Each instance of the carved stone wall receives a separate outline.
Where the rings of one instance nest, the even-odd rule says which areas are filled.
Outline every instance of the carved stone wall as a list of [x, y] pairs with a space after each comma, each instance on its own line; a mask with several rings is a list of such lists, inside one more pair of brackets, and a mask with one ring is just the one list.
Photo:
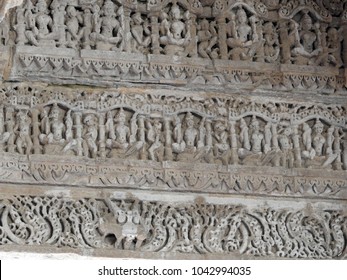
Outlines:
[[24, 0], [22, 4], [11, 10], [0, 25], [0, 250], [44, 251], [89, 253], [94, 255], [162, 258], [163, 251], [168, 258], [347, 258], [347, 72], [345, 66], [347, 59], [347, 1], [271, 0], [246, 1], [150, 0], [117, 1], [105, 0]]

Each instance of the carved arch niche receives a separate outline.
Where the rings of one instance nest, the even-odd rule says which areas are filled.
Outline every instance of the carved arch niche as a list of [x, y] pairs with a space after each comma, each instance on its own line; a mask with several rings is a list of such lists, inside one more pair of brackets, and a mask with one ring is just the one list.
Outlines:
[[229, 1], [227, 4], [223, 1], [215, 1], [212, 12], [216, 19], [218, 28], [218, 45], [220, 53], [219, 55], [221, 59], [228, 59], [238, 61], [253, 61], [262, 62], [266, 61], [264, 51], [265, 40], [263, 36], [264, 31], [262, 26], [267, 26], [267, 30], [273, 38], [271, 45], [274, 50], [271, 56], [276, 58], [271, 58], [269, 62], [277, 61], [279, 54], [279, 48], [278, 39], [276, 39], [276, 23], [270, 20], [268, 8], [261, 1], [254, 1], [256, 2], [235, 0], [233, 1]]
[[193, 57], [197, 57], [197, 46], [196, 42], [197, 26], [196, 22], [197, 16], [203, 12], [202, 4], [197, 0], [175, 0], [171, 1], [167, 0], [162, 1], [158, 0], [154, 2], [152, 1], [148, 1], [147, 8], [151, 22], [152, 34], [152, 53], [156, 54], [175, 55]]
[[319, 6], [314, 1], [307, 1], [305, 6], [298, 3], [294, 3], [290, 2], [286, 5], [282, 6], [279, 11], [280, 23], [280, 35], [282, 50], [282, 63], [304, 65], [329, 66], [339, 67], [343, 66], [342, 57], [342, 37], [339, 33], [342, 31], [332, 24], [332, 16], [327, 10]]

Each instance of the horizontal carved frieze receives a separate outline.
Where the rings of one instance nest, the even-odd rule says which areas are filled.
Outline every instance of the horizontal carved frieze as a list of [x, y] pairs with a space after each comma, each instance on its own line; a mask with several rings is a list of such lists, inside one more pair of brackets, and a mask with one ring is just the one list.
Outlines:
[[335, 172], [322, 176], [321, 171], [317, 171], [301, 169], [289, 170], [282, 168], [269, 171], [267, 167], [255, 167], [236, 166], [222, 167], [217, 165], [195, 164], [193, 168], [189, 163], [177, 163], [168, 161], [161, 164], [156, 164], [150, 161], [136, 161], [132, 160], [120, 161], [95, 161], [77, 157], [74, 161], [66, 156], [50, 156], [49, 160], [46, 156], [32, 155], [29, 160], [13, 155], [3, 154], [0, 163], [0, 178], [2, 182], [22, 184], [34, 184], [44, 186], [48, 184], [59, 186], [78, 186], [121, 189], [128, 188], [142, 190], [152, 190], [196, 192], [209, 193], [239, 194], [298, 197], [347, 198], [347, 182], [345, 172]]
[[151, 1], [116, 1], [107, 0], [99, 1], [65, 1], [27, 0], [0, 25], [1, 32], [0, 45], [15, 46], [15, 56], [11, 79], [50, 79], [64, 83], [113, 84], [120, 80], [134, 82], [190, 85], [188, 84], [252, 87], [279, 90], [309, 90], [326, 94], [337, 92], [346, 92], [343, 70], [347, 57], [345, 36], [347, 27], [343, 23], [343, 11], [347, 5], [333, 5], [320, 1], [219, 1], [208, 4], [197, 1]]
[[324, 206], [318, 209], [311, 205], [297, 209], [290, 207], [250, 206], [239, 204], [220, 204], [192, 202], [171, 203], [156, 201], [145, 201], [134, 199], [116, 199], [110, 198], [98, 199], [82, 198], [76, 199], [51, 196], [12, 196], [0, 200], [0, 249], [10, 245], [37, 247], [71, 249], [91, 249], [102, 252], [113, 250], [128, 252], [160, 252], [199, 255], [217, 254], [221, 256], [236, 255], [256, 257], [338, 259], [346, 258], [346, 214], [339, 210]]

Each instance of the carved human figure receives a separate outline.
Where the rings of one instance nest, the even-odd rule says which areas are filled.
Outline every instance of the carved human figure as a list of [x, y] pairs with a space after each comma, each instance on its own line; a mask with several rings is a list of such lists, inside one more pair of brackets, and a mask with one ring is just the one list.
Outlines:
[[320, 25], [318, 22], [313, 25], [312, 18], [306, 11], [300, 21], [300, 26], [301, 30], [299, 31], [296, 27], [295, 32], [299, 33], [295, 35], [300, 41], [296, 43], [296, 47], [292, 50], [292, 54], [295, 58], [295, 61], [299, 64], [315, 64], [318, 57], [322, 51], [322, 47]]
[[242, 118], [240, 121], [240, 140], [242, 148], [243, 148], [249, 151], [251, 148], [250, 142], [249, 139], [249, 129], [247, 124], [245, 120]]
[[244, 8], [239, 8], [236, 13], [236, 16], [233, 11], [230, 14], [230, 20], [228, 28], [228, 35], [232, 37], [227, 39], [227, 45], [232, 49], [229, 53], [232, 60], [251, 60], [256, 53], [258, 48], [261, 46], [260, 38], [258, 36], [256, 25], [257, 18], [253, 15], [249, 20]]
[[313, 146], [316, 152], [317, 157], [318, 156], [322, 156], [323, 154], [323, 147], [326, 141], [325, 137], [322, 135], [324, 127], [324, 126], [320, 121], [318, 118], [314, 126], [314, 127]]
[[131, 41], [132, 48], [131, 46], [131, 48], [133, 52], [146, 53], [149, 51], [147, 49], [151, 41], [151, 32], [149, 28], [149, 24], [148, 22], [143, 20], [140, 12], [137, 12], [132, 15], [131, 20], [131, 24], [130, 28], [132, 36]]
[[253, 119], [250, 126], [251, 126], [252, 131], [251, 140], [250, 138], [251, 144], [251, 151], [256, 154], [261, 154], [262, 152], [262, 148], [264, 144], [264, 134], [260, 132], [259, 122], [255, 119], [257, 118], [253, 118]]
[[84, 156], [89, 156], [89, 154], [91, 158], [96, 158], [97, 156], [97, 146], [96, 142], [98, 135], [98, 131], [94, 114], [89, 114], [87, 115], [86, 115], [83, 121], [84, 125], [83, 144], [82, 142]]
[[48, 13], [48, 9], [47, 5], [46, 0], [39, 0], [36, 5], [34, 10], [37, 11], [33, 14], [30, 10], [26, 15], [28, 17], [29, 29], [25, 33], [26, 36], [29, 42], [30, 43], [35, 46], [51, 47], [56, 45], [54, 40], [56, 36], [52, 31], [53, 21], [51, 17]]
[[162, 122], [158, 119], [154, 119], [153, 123], [149, 120], [148, 119], [146, 123], [147, 127], [147, 140], [149, 144], [149, 150], [148, 148], [149, 155], [149, 159], [152, 160], [156, 160], [161, 162], [163, 159], [163, 152], [164, 150], [163, 143]]
[[214, 143], [213, 152], [216, 159], [221, 159], [221, 160], [224, 165], [227, 165], [229, 160], [231, 149], [230, 151], [230, 146], [228, 142], [229, 138], [229, 134], [227, 130], [227, 126], [224, 121], [220, 120], [214, 124], [214, 135], [213, 133], [214, 139]]
[[292, 129], [289, 127], [284, 127], [286, 128], [282, 128], [282, 130], [278, 136], [279, 147], [281, 151], [280, 161], [282, 166], [285, 167], [292, 168], [294, 165], [294, 157], [292, 149], [293, 149], [293, 145], [291, 142], [290, 137], [292, 133]]
[[33, 145], [33, 143], [31, 139], [31, 120], [29, 116], [28, 115], [28, 111], [19, 111], [17, 114], [16, 120], [16, 124], [13, 131], [17, 131], [17, 137], [15, 142], [17, 150], [20, 154], [25, 154], [29, 155], [31, 152]]
[[118, 113], [115, 115], [114, 120], [115, 125], [113, 127], [113, 123], [111, 119], [112, 115], [110, 111], [108, 114], [107, 123], [106, 125], [109, 133], [109, 138], [108, 138], [106, 143], [107, 147], [125, 152], [126, 150], [129, 146], [130, 128], [126, 125], [126, 115], [123, 109], [120, 109]]
[[62, 120], [60, 116], [60, 110], [56, 103], [54, 103], [50, 111], [49, 116], [47, 116], [47, 112], [44, 108], [41, 113], [41, 133], [39, 136], [40, 141], [44, 146], [44, 153], [55, 154], [59, 154], [63, 148], [65, 144], [64, 131], [65, 133], [65, 125]]
[[91, 40], [95, 43], [96, 49], [101, 50], [107, 50], [118, 51], [122, 49], [121, 45], [123, 33], [122, 27], [119, 21], [116, 16], [122, 13], [122, 9], [117, 7], [111, 0], [106, 0], [100, 12], [101, 15], [96, 24], [95, 31], [90, 36]]
[[280, 50], [279, 45], [278, 35], [272, 22], [268, 22], [264, 24], [263, 28], [264, 34], [264, 38], [265, 42], [264, 43], [264, 57], [266, 62], [273, 63], [277, 61], [279, 57]]
[[313, 149], [312, 144], [312, 130], [308, 123], [303, 123], [303, 128], [302, 139], [304, 147], [304, 149], [302, 153], [304, 159], [312, 159], [315, 157], [316, 153], [315, 149]]
[[65, 10], [68, 3], [68, 1], [66, 0], [53, 0], [50, 5], [51, 11], [53, 17], [53, 21], [52, 30], [55, 35], [55, 38], [58, 42], [58, 46], [60, 46], [64, 47], [66, 42], [65, 33], [65, 26], [64, 21], [66, 13]]
[[174, 120], [173, 139], [174, 141], [172, 145], [172, 148], [175, 153], [180, 153], [180, 152], [184, 151], [186, 143], [183, 141], [182, 124], [181, 120], [179, 116], [175, 116]]
[[218, 39], [218, 35], [216, 29], [216, 24], [213, 20], [210, 24], [207, 19], [203, 19], [200, 23], [198, 27], [197, 37], [198, 45], [198, 54], [203, 58], [210, 58], [214, 59], [218, 58], [218, 50], [213, 48], [216, 44]]
[[332, 65], [338, 68], [340, 68], [343, 64], [341, 56], [341, 40], [339, 32], [336, 28], [332, 27], [327, 31], [327, 34], [326, 47], [324, 48], [322, 53], [317, 62], [318, 66], [319, 65], [327, 66]]
[[75, 7], [71, 5], [67, 7], [66, 12], [66, 20], [65, 22], [67, 31], [66, 35], [67, 47], [68, 47], [76, 49], [78, 46], [83, 35], [84, 30], [79, 27], [83, 22], [83, 19], [81, 15], [76, 11]]
[[164, 12], [162, 13], [161, 34], [162, 34], [159, 39], [160, 44], [164, 45], [164, 53], [168, 55], [178, 55], [182, 56], [186, 55], [186, 48], [189, 44], [191, 40], [191, 36], [190, 29], [188, 22], [190, 17], [189, 12], [186, 12], [184, 16], [186, 21], [185, 23], [182, 19], [180, 8], [177, 4], [173, 4], [171, 8], [169, 15]]

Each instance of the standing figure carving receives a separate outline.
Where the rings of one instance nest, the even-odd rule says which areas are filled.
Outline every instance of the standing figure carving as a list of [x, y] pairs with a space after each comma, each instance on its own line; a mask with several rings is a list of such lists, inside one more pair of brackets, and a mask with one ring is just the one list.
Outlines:
[[217, 45], [218, 35], [216, 29], [216, 22], [214, 21], [209, 22], [207, 19], [202, 19], [198, 27], [197, 37], [198, 47], [198, 54], [203, 58], [209, 58], [214, 59], [218, 58], [219, 54], [218, 53], [218, 48], [215, 47], [216, 43]]
[[134, 52], [146, 54], [150, 51], [149, 50], [148, 48], [151, 42], [151, 33], [149, 24], [147, 20], [143, 20], [140, 12], [137, 12], [132, 15], [131, 20], [130, 26], [132, 38], [131, 36], [131, 50]]
[[31, 119], [28, 115], [29, 111], [27, 111], [22, 110], [17, 113], [16, 120], [16, 124], [13, 130], [17, 133], [17, 137], [15, 142], [18, 153], [23, 154], [30, 155], [33, 147], [33, 143], [31, 137]]

